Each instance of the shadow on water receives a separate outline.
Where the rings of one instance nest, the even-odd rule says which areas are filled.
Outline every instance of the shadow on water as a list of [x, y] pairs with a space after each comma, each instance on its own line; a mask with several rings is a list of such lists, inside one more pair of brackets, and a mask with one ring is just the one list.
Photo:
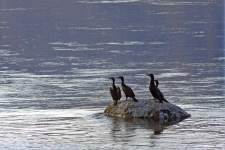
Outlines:
[[136, 129], [132, 127], [136, 126], [137, 128], [141, 128], [148, 129], [154, 131], [154, 135], [161, 134], [165, 128], [169, 126], [174, 125], [180, 122], [181, 120], [178, 119], [176, 120], [171, 121], [166, 123], [162, 121], [157, 121], [145, 119], [137, 118], [113, 118], [111, 117], [113, 121], [113, 123], [115, 126], [115, 128], [111, 130], [114, 132], [118, 131], [118, 126], [115, 125], [119, 123], [122, 124], [120, 123], [124, 123], [126, 124], [126, 128], [129, 130], [130, 129]]

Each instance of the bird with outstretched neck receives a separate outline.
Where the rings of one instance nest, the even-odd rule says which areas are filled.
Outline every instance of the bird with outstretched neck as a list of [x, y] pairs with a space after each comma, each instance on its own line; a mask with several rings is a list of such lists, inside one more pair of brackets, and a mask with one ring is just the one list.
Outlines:
[[164, 96], [160, 90], [158, 89], [154, 83], [154, 75], [152, 74], [147, 74], [147, 76], [149, 76], [151, 78], [149, 86], [150, 94], [151, 92], [152, 96], [160, 101], [160, 103], [163, 103], [164, 100], [166, 102], [169, 103], [164, 97]]
[[134, 100], [132, 101], [138, 102], [138, 101], [135, 97], [135, 95], [132, 89], [126, 85], [124, 83], [124, 78], [121, 76], [117, 77], [121, 80], [121, 86], [124, 93], [126, 97], [126, 101], [128, 97], [130, 97]]
[[110, 93], [114, 102], [114, 106], [118, 105], [117, 104], [117, 101], [120, 100], [121, 96], [121, 92], [120, 88], [115, 86], [115, 79], [112, 77], [108, 78], [111, 79], [113, 81], [112, 85], [112, 89], [110, 86]]

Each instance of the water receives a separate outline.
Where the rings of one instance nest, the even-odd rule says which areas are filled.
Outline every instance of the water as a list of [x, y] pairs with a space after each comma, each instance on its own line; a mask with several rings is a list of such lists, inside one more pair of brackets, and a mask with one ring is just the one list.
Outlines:
[[[185, 149], [225, 149], [225, 131], [224, 103], [225, 95], [224, 59], [224, 6], [223, 1], [203, 0], [188, 1], [184, 0], [159, 1], [155, 0], [66, 0], [51, 1], [43, 0], [38, 1], [12, 0], [0, 0], [0, 129], [0, 149]], [[103, 115], [103, 111], [112, 101], [109, 92], [111, 82], [108, 77], [124, 76], [126, 84], [132, 87], [138, 99], [146, 99], [151, 98], [148, 88], [149, 78], [144, 75], [152, 72], [159, 81], [159, 87], [168, 101], [180, 107], [193, 116], [176, 124], [168, 125], [141, 119], [128, 119], [111, 118]], [[115, 84], [120, 84], [118, 79]], [[122, 100], [126, 96], [122, 95]]]

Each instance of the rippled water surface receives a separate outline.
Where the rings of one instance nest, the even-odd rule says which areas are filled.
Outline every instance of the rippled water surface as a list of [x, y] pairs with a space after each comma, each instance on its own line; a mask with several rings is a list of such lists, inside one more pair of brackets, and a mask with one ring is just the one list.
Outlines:
[[[224, 46], [224, 1], [214, 0], [196, 0], [192, 1], [182, 0], [62, 0], [53, 1], [47, 0], [32, 1], [17, 0], [0, 0], [0, 135], [0, 149], [225, 149], [225, 118], [224, 113], [225, 107]], [[108, 77], [124, 76], [126, 84], [132, 88], [138, 99], [147, 99], [152, 97], [148, 90], [149, 78], [144, 74], [152, 72], [159, 81], [159, 87], [168, 101], [182, 108], [192, 116], [176, 124], [165, 124], [158, 122], [152, 122], [142, 119], [124, 119], [107, 117], [103, 113], [104, 109], [113, 101], [108, 91], [112, 83]], [[120, 85], [120, 81], [116, 79], [116, 85]], [[122, 95], [122, 100], [126, 96]]]

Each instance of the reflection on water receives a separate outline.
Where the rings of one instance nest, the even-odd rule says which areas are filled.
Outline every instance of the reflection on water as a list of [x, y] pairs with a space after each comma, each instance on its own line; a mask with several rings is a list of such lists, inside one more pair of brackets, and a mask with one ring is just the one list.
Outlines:
[[112, 118], [113, 120], [113, 126], [112, 133], [116, 134], [114, 133], [118, 132], [120, 134], [125, 130], [127, 132], [129, 132], [133, 130], [131, 129], [135, 130], [138, 125], [140, 128], [144, 128], [149, 130], [149, 132], [153, 131], [153, 134], [156, 135], [161, 133], [167, 126], [176, 124], [181, 121], [179, 120], [174, 120], [170, 122], [166, 123], [161, 120], [160, 122], [156, 122], [152, 120], [136, 118], [125, 118], [127, 119], [121, 118]]
[[[225, 104], [224, 49], [223, 40], [224, 36], [223, 1], [201, 0], [190, 1], [182, 0], [114, 0], [110, 1], [104, 0], [88, 0], [48, 1], [44, 0], [34, 1], [26, 1], [0, 0], [0, 115], [0, 149], [73, 149], [77, 147], [85, 149], [173, 149], [224, 148], [224, 112]], [[149, 78], [144, 75], [152, 72], [159, 81], [159, 88], [170, 102], [179, 106], [193, 116], [179, 123], [174, 122], [167, 124], [152, 122], [141, 119], [134, 119], [128, 120], [103, 116], [102, 111], [112, 102], [109, 92], [110, 81], [108, 77], [124, 76], [126, 83], [131, 86], [137, 98], [147, 99], [151, 96], [148, 90]], [[116, 86], [120, 85], [120, 81], [116, 80]], [[122, 94], [122, 99], [126, 98]]]
[[[103, 109], [60, 109], [44, 110], [22, 109], [18, 110], [13, 109], [6, 111], [1, 111], [1, 136], [0, 147], [2, 148], [13, 147], [17, 149], [35, 148], [46, 149], [44, 148], [62, 149], [71, 148], [78, 145], [80, 149], [109, 149], [117, 149], [133, 147], [144, 149], [151, 147], [174, 148], [179, 149], [189, 145], [190, 148], [199, 148], [203, 146], [205, 147], [218, 148], [223, 146], [223, 138], [224, 130], [223, 121], [218, 117], [223, 110], [213, 110], [213, 116], [205, 111], [207, 110], [198, 111], [198, 115], [193, 116], [197, 118], [197, 121], [191, 118], [179, 123], [175, 122], [168, 124], [158, 122], [152, 122], [148, 120], [135, 118], [136, 119], [131, 119], [113, 118], [103, 115]], [[207, 114], [208, 119], [205, 119], [203, 114]], [[193, 110], [191, 114], [197, 114]], [[193, 139], [200, 139], [200, 142]], [[203, 138], [209, 136], [211, 138]], [[213, 140], [217, 138], [217, 142]]]

